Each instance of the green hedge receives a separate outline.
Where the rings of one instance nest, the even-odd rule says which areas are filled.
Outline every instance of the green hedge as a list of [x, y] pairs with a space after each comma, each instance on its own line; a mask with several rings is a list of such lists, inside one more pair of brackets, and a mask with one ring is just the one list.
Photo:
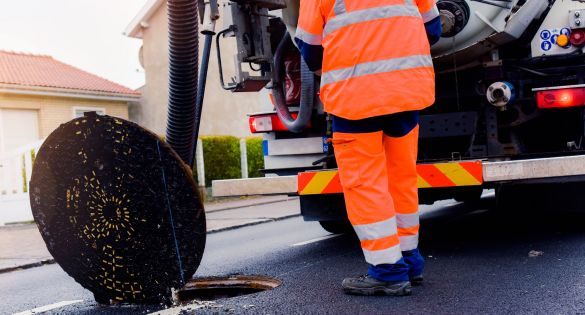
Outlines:
[[250, 138], [246, 139], [247, 160], [248, 164], [248, 171], [249, 177], [261, 177], [264, 175], [259, 171], [264, 168], [264, 159], [262, 145], [262, 138], [254, 138]]
[[[203, 149], [205, 176], [206, 186], [210, 186], [213, 180], [226, 179], [241, 178], [240, 145], [240, 139], [232, 136], [201, 136]], [[259, 170], [264, 168], [262, 148], [262, 138], [248, 138], [246, 141], [249, 177], [259, 177], [263, 175]]]

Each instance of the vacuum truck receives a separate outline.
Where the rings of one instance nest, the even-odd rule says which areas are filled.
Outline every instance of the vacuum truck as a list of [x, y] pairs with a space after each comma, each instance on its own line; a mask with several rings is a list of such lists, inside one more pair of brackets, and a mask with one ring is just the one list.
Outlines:
[[[237, 0], [219, 4], [214, 0], [168, 0], [170, 69], [169, 76], [169, 110], [166, 141], [131, 122], [93, 113], [64, 124], [49, 136], [37, 154], [31, 181], [31, 204], [34, 216], [49, 250], [64, 270], [93, 294], [98, 302], [171, 302], [173, 290], [183, 287], [197, 270], [205, 245], [205, 216], [202, 202], [191, 172], [211, 48], [217, 50], [221, 87], [235, 93], [269, 91], [271, 103], [265, 110], [242, 118], [248, 120], [251, 132], [263, 136], [264, 178], [213, 181], [213, 193], [217, 196], [287, 194], [300, 196], [301, 212], [306, 221], [319, 221], [328, 232], [344, 232], [349, 227], [331, 139], [331, 120], [319, 99], [319, 77], [310, 72], [293, 43], [299, 11], [299, 0]], [[418, 181], [421, 204], [451, 198], [461, 201], [478, 200], [485, 188], [495, 188], [498, 196], [511, 184], [584, 182], [585, 171], [585, 2], [570, 0], [437, 0], [444, 34], [432, 49], [436, 78], [436, 103], [421, 112], [418, 166]], [[228, 56], [221, 50], [225, 41], [235, 41], [237, 52]], [[225, 73], [222, 64], [227, 58], [235, 62], [235, 73]], [[205, 39], [200, 63], [197, 55], [200, 31]], [[221, 15], [224, 27], [215, 26]]]
[[[436, 103], [421, 112], [418, 164], [420, 202], [426, 203], [453, 198], [460, 201], [478, 200], [484, 189], [495, 188], [498, 195], [511, 183], [582, 181], [585, 168], [583, 152], [585, 89], [584, 80], [585, 4], [579, 1], [524, 0], [519, 1], [481, 0], [438, 0], [443, 33], [440, 41], [431, 47], [436, 75]], [[256, 179], [214, 181], [213, 188], [216, 196], [285, 193], [299, 195], [304, 219], [318, 221], [330, 232], [339, 232], [348, 228], [342, 191], [330, 142], [332, 125], [318, 98], [319, 78], [309, 73], [293, 44], [284, 33], [294, 36], [298, 14], [299, 1], [281, 1], [282, 17], [266, 18], [271, 27], [247, 29], [241, 26], [245, 19], [249, 24], [256, 18], [253, 13], [268, 5], [265, 16], [278, 1], [239, 1], [224, 6], [225, 30], [219, 33], [218, 42], [235, 38], [239, 53], [234, 57], [238, 70], [259, 52], [257, 43], [246, 48], [244, 38], [269, 38], [272, 44], [266, 68], [273, 72], [254, 76], [242, 70], [234, 75], [230, 88], [235, 92], [256, 90], [249, 82], [257, 82], [264, 75], [266, 85], [272, 93], [273, 108], [248, 116], [251, 132], [263, 135], [263, 141], [266, 178]]]

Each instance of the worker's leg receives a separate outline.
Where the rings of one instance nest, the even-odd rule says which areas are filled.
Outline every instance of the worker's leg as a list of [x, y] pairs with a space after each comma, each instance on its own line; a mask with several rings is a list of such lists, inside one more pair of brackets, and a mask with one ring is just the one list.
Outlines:
[[402, 253], [406, 262], [409, 266], [409, 276], [412, 282], [422, 281], [422, 275], [424, 267], [424, 260], [418, 250], [419, 224], [418, 201], [418, 190], [417, 186], [418, 176], [416, 168], [418, 141], [418, 113], [416, 116], [402, 117], [399, 122], [389, 121], [387, 126], [384, 130], [384, 145], [387, 159], [388, 185], [390, 193], [393, 199], [397, 218], [398, 232]]
[[369, 266], [368, 275], [379, 281], [404, 283], [408, 281], [408, 267], [402, 258], [393, 203], [389, 191], [382, 131], [375, 131], [375, 120], [370, 124], [359, 129], [360, 124], [335, 117], [333, 141], [342, 186], [344, 192], [348, 216], [360, 240], [365, 258]]

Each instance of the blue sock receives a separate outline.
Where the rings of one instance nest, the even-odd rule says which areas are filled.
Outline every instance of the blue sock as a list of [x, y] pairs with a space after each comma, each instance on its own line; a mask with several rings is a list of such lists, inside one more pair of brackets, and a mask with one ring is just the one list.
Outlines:
[[368, 270], [368, 275], [378, 280], [388, 282], [400, 282], [409, 280], [409, 267], [402, 257], [397, 263], [393, 264], [369, 265]]
[[424, 263], [425, 265], [424, 259], [420, 253], [418, 249], [414, 249], [414, 250], [402, 252], [403, 258], [409, 268], [409, 277], [419, 276], [423, 274], [424, 268]]

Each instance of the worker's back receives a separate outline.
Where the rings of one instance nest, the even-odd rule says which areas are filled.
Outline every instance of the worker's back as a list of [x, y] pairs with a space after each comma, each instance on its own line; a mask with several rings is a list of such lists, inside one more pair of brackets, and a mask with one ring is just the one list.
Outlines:
[[425, 30], [424, 21], [438, 17], [433, 1], [421, 0], [417, 3], [412, 0], [378, 0], [372, 1], [350, 0], [303, 0], [301, 4], [301, 10], [297, 33], [297, 37], [311, 45], [321, 44], [324, 48], [322, 69], [321, 96], [327, 112], [348, 119], [357, 119], [425, 108], [434, 102], [434, 75], [429, 44]]

